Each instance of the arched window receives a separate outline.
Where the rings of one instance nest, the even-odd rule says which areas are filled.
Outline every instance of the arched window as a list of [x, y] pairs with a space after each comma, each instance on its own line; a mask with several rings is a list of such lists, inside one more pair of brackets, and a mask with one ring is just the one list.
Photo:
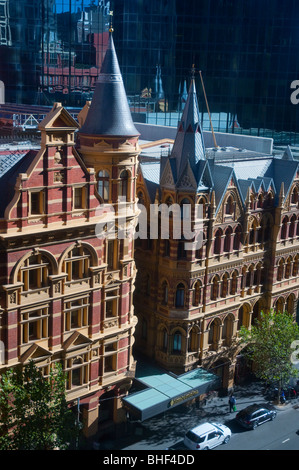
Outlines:
[[232, 318], [228, 315], [225, 319], [223, 323], [222, 330], [222, 339], [227, 340], [231, 338], [232, 336], [232, 332], [233, 322]]
[[119, 196], [124, 197], [127, 201], [128, 197], [128, 186], [129, 174], [127, 170], [123, 170], [120, 174], [120, 181], [119, 192]]
[[200, 281], [197, 281], [194, 286], [193, 291], [192, 305], [194, 306], [198, 306], [201, 302], [201, 285]]
[[233, 247], [234, 250], [239, 250], [240, 248], [241, 241], [241, 237], [242, 229], [240, 225], [238, 225], [235, 230], [234, 236]]
[[89, 268], [92, 264], [91, 256], [88, 250], [82, 246], [72, 248], [68, 253], [63, 263], [63, 271], [67, 273], [67, 281], [79, 280], [85, 278], [89, 276]]
[[102, 170], [98, 172], [98, 193], [102, 199], [106, 202], [109, 200], [109, 174], [107, 171], [103, 170]]
[[263, 208], [263, 196], [261, 193], [258, 197], [257, 204], [257, 208], [261, 208], [259, 209]]
[[48, 277], [52, 272], [51, 264], [46, 256], [40, 253], [37, 254], [31, 256], [25, 260], [22, 267], [18, 273], [18, 281], [23, 283], [23, 290], [25, 291], [37, 289], [48, 286]]
[[188, 351], [190, 352], [194, 352], [198, 350], [198, 332], [197, 328], [193, 327], [190, 332], [189, 334], [188, 343]]
[[185, 288], [184, 284], [180, 283], [181, 284], [178, 284], [176, 291], [175, 303], [175, 307], [180, 308], [184, 307], [185, 301]]
[[217, 276], [214, 276], [213, 281], [212, 279], [211, 290], [211, 300], [216, 300], [218, 298], [219, 290], [219, 280]]
[[292, 263], [292, 258], [290, 257], [289, 256], [286, 262], [285, 273], [285, 278], [288, 279], [291, 275], [292, 269], [291, 271]]
[[229, 277], [227, 273], [226, 272], [223, 276], [222, 280], [221, 293], [221, 297], [225, 298], [228, 294], [228, 281]]
[[291, 204], [297, 204], [298, 202], [298, 191], [297, 187], [295, 187], [292, 193], [291, 198]]
[[222, 230], [220, 229], [218, 229], [215, 234], [214, 245], [214, 254], [220, 254], [221, 250], [221, 246]]
[[285, 301], [284, 298], [281, 297], [277, 300], [276, 305], [276, 312], [279, 313], [283, 313], [284, 311], [284, 305]]
[[246, 287], [251, 287], [253, 282], [254, 265], [250, 265], [247, 271], [246, 278]]
[[292, 274], [292, 276], [297, 276], [298, 274], [299, 258], [299, 257], [297, 254], [294, 259]]
[[231, 295], [235, 295], [237, 292], [238, 273], [239, 272], [235, 271], [232, 273], [231, 286], [230, 293]]
[[281, 258], [278, 264], [277, 275], [277, 280], [280, 281], [283, 279], [284, 275], [284, 260], [282, 259]]
[[225, 207], [225, 214], [228, 215], [232, 215], [234, 211], [234, 200], [232, 196], [229, 196], [226, 202]]
[[219, 340], [219, 321], [218, 319], [214, 319], [211, 323], [209, 329], [208, 343], [211, 345]]
[[256, 243], [257, 235], [257, 224], [256, 220], [254, 220], [249, 231], [249, 245], [252, 245]]
[[181, 353], [182, 347], [182, 335], [180, 331], [176, 331], [173, 336], [173, 353]]
[[295, 236], [296, 230], [295, 231], [296, 225], [296, 219], [297, 221], [296, 215], [293, 215], [291, 218], [289, 230], [289, 237], [292, 238]]
[[230, 252], [231, 250], [231, 246], [232, 228], [230, 227], [228, 227], [225, 232], [224, 245], [224, 252]]
[[287, 238], [288, 221], [288, 217], [287, 216], [285, 217], [284, 218], [282, 222], [281, 233], [281, 239], [283, 240]]

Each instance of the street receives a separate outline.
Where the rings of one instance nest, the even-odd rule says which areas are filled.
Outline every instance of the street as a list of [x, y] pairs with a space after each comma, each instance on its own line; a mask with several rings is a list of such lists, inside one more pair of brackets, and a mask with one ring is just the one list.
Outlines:
[[[214, 450], [299, 450], [299, 414], [299, 398], [283, 406], [277, 406], [277, 416], [273, 421], [264, 423], [253, 431], [242, 428], [235, 420], [236, 412], [229, 413], [226, 397], [221, 398], [217, 397], [209, 401], [203, 408], [199, 409], [193, 406], [187, 407], [178, 407], [178, 409], [161, 416], [145, 421], [139, 429], [139, 436], [135, 440], [115, 448], [131, 451], [135, 450], [158, 451], [169, 449], [174, 451], [187, 450], [184, 446], [183, 441], [184, 435], [187, 430], [203, 422], [218, 422], [226, 425], [232, 430], [232, 436], [229, 443], [215, 448]], [[238, 411], [253, 403], [266, 403], [258, 383], [254, 383], [243, 387], [239, 387], [236, 391]]]
[[243, 429], [235, 423], [226, 423], [232, 429], [232, 438], [228, 444], [215, 448], [215, 450], [295, 450], [299, 450], [299, 434], [297, 434], [299, 427], [299, 408], [294, 408], [292, 405], [290, 408], [284, 411], [278, 411], [276, 419], [272, 422], [268, 422], [260, 426], [255, 431]]

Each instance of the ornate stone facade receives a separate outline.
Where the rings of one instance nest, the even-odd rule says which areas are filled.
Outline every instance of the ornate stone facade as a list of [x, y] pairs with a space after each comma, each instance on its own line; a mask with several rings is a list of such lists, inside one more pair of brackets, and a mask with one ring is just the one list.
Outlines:
[[[187, 154], [182, 144], [178, 152], [177, 140], [180, 132], [190, 133], [200, 121], [200, 116], [186, 108], [194, 101], [194, 92], [191, 85], [187, 102], [172, 153], [166, 160], [150, 163], [157, 166], [160, 179], [150, 182], [146, 170], [147, 162], [141, 160], [136, 193], [149, 210], [150, 204], [189, 204], [193, 215], [195, 204], [203, 204], [203, 247], [185, 251], [182, 244], [184, 240], [175, 239], [172, 232], [173, 220], [170, 216], [170, 239], [142, 240], [136, 241], [136, 262], [138, 271], [135, 298], [135, 310], [138, 317], [136, 336], [136, 348], [167, 369], [177, 373], [199, 367], [211, 369], [221, 376], [223, 388], [230, 388], [241, 373], [242, 363], [238, 335], [241, 325], [249, 327], [259, 316], [261, 311], [267, 312], [271, 309], [286, 310], [292, 315], [296, 316], [299, 287], [298, 267], [299, 255], [299, 209], [298, 200], [299, 182], [298, 165], [288, 150], [282, 158], [231, 149], [216, 149], [196, 154], [198, 146], [189, 144], [188, 159], [197, 155], [197, 163], [189, 166], [185, 174], [194, 175], [186, 180], [185, 175], [180, 176], [177, 171]], [[284, 189], [287, 181], [287, 194]]]
[[[135, 371], [135, 363], [132, 353], [136, 320], [134, 315], [132, 298], [136, 270], [134, 260], [133, 239], [110, 240], [98, 234], [99, 208], [108, 201], [118, 213], [118, 194], [125, 198], [125, 204], [131, 207], [130, 222], [135, 219], [135, 190], [138, 149], [138, 136], [106, 135], [96, 136], [88, 132], [78, 138], [78, 124], [58, 102], [39, 125], [41, 135], [41, 151], [31, 151], [1, 176], [1, 188], [0, 247], [1, 251], [0, 340], [5, 349], [0, 370], [33, 360], [46, 377], [53, 364], [60, 361], [67, 376], [67, 398], [70, 405], [80, 405], [80, 414], [86, 435], [93, 435], [109, 423], [117, 423], [125, 419], [120, 399], [130, 388]], [[107, 122], [107, 110], [96, 107], [97, 114], [104, 113]], [[109, 45], [116, 59], [112, 38]], [[89, 112], [82, 113], [81, 126]], [[127, 104], [126, 96], [121, 99]]]

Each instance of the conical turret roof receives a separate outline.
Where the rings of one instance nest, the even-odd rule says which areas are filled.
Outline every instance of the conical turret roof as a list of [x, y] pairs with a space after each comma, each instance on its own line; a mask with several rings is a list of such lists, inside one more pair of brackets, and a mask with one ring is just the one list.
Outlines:
[[194, 170], [197, 163], [201, 160], [205, 160], [205, 149], [200, 121], [200, 115], [194, 78], [192, 78], [188, 93], [187, 99], [179, 126], [173, 147], [171, 156], [176, 159], [176, 163], [178, 178], [186, 166], [188, 160], [193, 170]]
[[139, 132], [135, 128], [130, 111], [115, 49], [112, 34], [110, 33], [108, 45], [99, 76], [96, 84], [92, 102], [85, 121], [80, 131], [80, 134], [91, 135], [120, 136], [128, 137], [131, 136], [139, 136]]

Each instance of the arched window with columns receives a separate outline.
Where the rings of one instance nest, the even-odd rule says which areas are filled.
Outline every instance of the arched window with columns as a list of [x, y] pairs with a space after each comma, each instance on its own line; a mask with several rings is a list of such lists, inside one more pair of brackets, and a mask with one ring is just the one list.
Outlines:
[[180, 308], [184, 307], [185, 303], [185, 287], [183, 283], [179, 283], [177, 286], [176, 290], [175, 301], [175, 306], [176, 308]]
[[220, 254], [221, 252], [222, 239], [222, 235], [223, 233], [221, 229], [220, 228], [216, 231], [214, 239], [214, 254]]

